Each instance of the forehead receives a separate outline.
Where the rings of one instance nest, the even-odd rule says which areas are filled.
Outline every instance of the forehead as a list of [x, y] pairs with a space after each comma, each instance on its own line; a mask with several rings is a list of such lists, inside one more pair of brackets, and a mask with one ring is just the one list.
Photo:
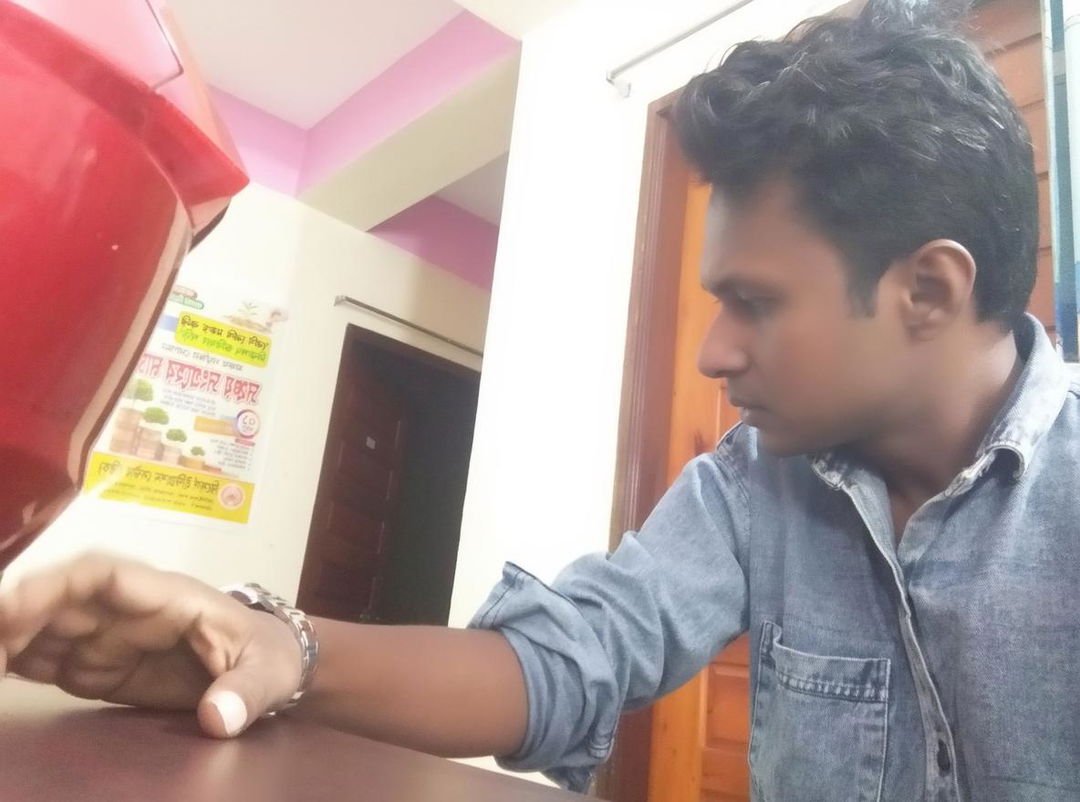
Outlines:
[[797, 289], [801, 286], [845, 280], [843, 256], [830, 240], [813, 226], [798, 207], [795, 193], [787, 182], [775, 181], [763, 186], [750, 196], [735, 202], [714, 188], [706, 212], [704, 240], [700, 270], [703, 287], [710, 289], [733, 282], [767, 285], [785, 289]]

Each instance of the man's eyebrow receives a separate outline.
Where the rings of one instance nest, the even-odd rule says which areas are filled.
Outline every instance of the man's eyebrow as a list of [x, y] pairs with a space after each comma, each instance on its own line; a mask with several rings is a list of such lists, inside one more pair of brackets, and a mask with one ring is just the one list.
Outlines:
[[730, 276], [715, 280], [705, 280], [701, 284], [705, 290], [716, 297], [728, 296], [743, 291], [774, 292], [774, 289], [763, 283], [750, 278], [735, 276]]

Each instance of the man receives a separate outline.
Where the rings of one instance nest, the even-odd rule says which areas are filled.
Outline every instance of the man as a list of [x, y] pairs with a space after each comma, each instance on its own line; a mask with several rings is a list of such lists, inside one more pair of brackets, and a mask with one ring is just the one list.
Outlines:
[[[741, 631], [752, 636], [752, 794], [761, 800], [1080, 799], [1080, 607], [1073, 598], [1079, 582], [1080, 383], [1072, 383], [1044, 333], [1024, 311], [1033, 284], [1037, 228], [1031, 138], [995, 75], [972, 45], [900, 0], [872, 3], [858, 18], [810, 21], [782, 42], [741, 44], [714, 70], [691, 81], [677, 107], [684, 151], [714, 189], [701, 279], [720, 304], [699, 356], [703, 373], [726, 379], [743, 419], [710, 454], [692, 460], [638, 534], [629, 533], [614, 554], [585, 556], [568, 567], [551, 588], [511, 565], [468, 631], [361, 626], [318, 619], [319, 668], [295, 712], [440, 755], [494, 754], [514, 768], [541, 768], [570, 788], [583, 789], [611, 748], [619, 713], [677, 688]], [[0, 599], [0, 640], [12, 671], [85, 695], [138, 705], [196, 709], [204, 730], [219, 737], [236, 735], [264, 712], [285, 706], [310, 675], [310, 649], [300, 661], [293, 631], [193, 579], [102, 556], [92, 556], [26, 580]]]

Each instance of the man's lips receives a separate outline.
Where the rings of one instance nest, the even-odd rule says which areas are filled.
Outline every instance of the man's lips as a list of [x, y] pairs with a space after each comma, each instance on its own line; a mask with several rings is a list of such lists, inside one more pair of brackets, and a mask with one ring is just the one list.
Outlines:
[[740, 409], [757, 410], [765, 409], [761, 404], [752, 403], [734, 395], [729, 395], [729, 400], [732, 405]]
[[759, 404], [737, 395], [731, 394], [729, 398], [730, 403], [738, 409], [740, 419], [745, 423], [752, 426], [760, 425], [767, 414], [766, 408]]

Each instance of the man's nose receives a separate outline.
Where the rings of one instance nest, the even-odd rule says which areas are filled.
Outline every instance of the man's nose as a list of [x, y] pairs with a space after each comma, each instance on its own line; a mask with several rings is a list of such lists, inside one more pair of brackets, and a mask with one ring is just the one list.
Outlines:
[[721, 308], [707, 331], [700, 348], [698, 358], [698, 369], [704, 375], [710, 378], [727, 378], [743, 372], [749, 365], [749, 359], [738, 324]]

